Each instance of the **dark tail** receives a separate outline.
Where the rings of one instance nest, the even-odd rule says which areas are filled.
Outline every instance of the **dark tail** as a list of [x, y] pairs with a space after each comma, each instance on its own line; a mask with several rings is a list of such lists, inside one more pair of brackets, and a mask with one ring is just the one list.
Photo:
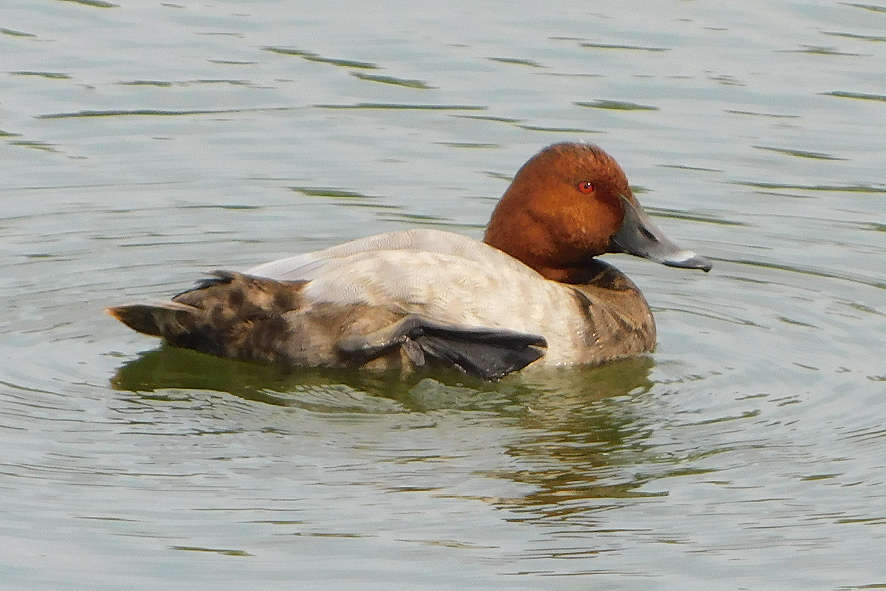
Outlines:
[[164, 337], [168, 334], [176, 332], [175, 327], [190, 324], [204, 312], [198, 308], [171, 301], [166, 302], [144, 303], [136, 303], [107, 308], [106, 311], [112, 316], [134, 330], [151, 336]]
[[301, 305], [300, 290], [303, 282], [283, 282], [235, 273], [216, 272], [214, 276], [203, 281], [195, 288], [177, 295], [172, 301], [137, 303], [108, 308], [108, 313], [136, 331], [163, 339], [173, 346], [188, 348], [223, 357], [272, 361], [281, 361], [286, 352], [285, 342], [288, 337], [288, 327], [284, 314]]

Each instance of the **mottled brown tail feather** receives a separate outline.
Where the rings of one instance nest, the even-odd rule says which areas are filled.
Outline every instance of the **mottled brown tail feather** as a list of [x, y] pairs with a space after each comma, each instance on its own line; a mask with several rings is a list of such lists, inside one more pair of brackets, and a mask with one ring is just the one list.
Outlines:
[[190, 306], [169, 301], [151, 302], [136, 303], [107, 308], [106, 312], [135, 331], [151, 336], [164, 337], [163, 324], [159, 321], [162, 314], [192, 314], [200, 311]]
[[288, 327], [283, 315], [303, 304], [299, 295], [302, 282], [283, 282], [236, 273], [217, 271], [194, 288], [177, 295], [171, 301], [130, 304], [107, 309], [110, 314], [134, 330], [153, 336], [161, 337], [173, 346], [184, 347], [219, 356], [251, 360], [284, 361], [285, 342], [288, 337]]

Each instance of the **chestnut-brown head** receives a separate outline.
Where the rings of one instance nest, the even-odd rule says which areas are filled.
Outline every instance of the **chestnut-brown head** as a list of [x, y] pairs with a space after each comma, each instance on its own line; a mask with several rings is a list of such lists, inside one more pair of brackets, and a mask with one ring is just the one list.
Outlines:
[[585, 281], [591, 258], [607, 252], [628, 252], [674, 266], [710, 269], [710, 261], [676, 247], [652, 224], [633, 195], [624, 172], [614, 159], [597, 146], [581, 143], [563, 143], [549, 146], [531, 158], [519, 171], [494, 211], [483, 241], [520, 260], [549, 279], [572, 283]]

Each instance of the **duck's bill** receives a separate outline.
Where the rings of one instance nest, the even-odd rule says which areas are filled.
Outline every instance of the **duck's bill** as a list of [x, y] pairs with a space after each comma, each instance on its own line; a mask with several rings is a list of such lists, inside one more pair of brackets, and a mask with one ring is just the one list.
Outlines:
[[653, 223], [641, 206], [621, 197], [625, 211], [624, 220], [621, 228], [611, 239], [610, 249], [614, 252], [622, 252], [649, 259], [668, 266], [684, 268], [700, 269], [706, 272], [712, 268], [712, 262], [708, 259], [693, 252], [680, 248], [666, 237], [662, 231]]

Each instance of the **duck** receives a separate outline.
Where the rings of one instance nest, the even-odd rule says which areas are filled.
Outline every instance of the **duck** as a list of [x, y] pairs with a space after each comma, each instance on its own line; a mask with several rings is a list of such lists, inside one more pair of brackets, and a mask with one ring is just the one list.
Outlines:
[[528, 368], [594, 365], [650, 352], [656, 345], [656, 324], [645, 297], [633, 282], [614, 266], [596, 257], [609, 253], [627, 253], [672, 267], [710, 271], [711, 260], [674, 244], [653, 222], [637, 200], [619, 163], [601, 148], [591, 143], [556, 143], [533, 155], [520, 169], [494, 209], [482, 240], [439, 229], [409, 229], [362, 238], [326, 249], [267, 262], [243, 271], [216, 271], [170, 300], [137, 302], [108, 308], [107, 312], [135, 331], [164, 339], [166, 344], [227, 358], [291, 366], [412, 371], [447, 367], [491, 381]]

